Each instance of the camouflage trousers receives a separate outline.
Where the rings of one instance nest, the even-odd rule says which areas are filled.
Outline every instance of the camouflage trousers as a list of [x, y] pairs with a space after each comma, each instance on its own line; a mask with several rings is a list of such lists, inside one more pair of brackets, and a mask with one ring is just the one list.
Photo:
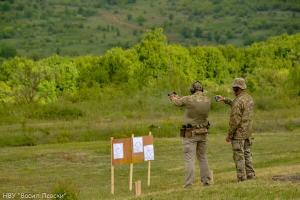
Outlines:
[[195, 158], [196, 156], [199, 163], [200, 169], [201, 182], [204, 184], [211, 184], [211, 174], [209, 169], [207, 157], [206, 152], [207, 147], [206, 144], [207, 138], [207, 134], [203, 134], [205, 135], [198, 135], [191, 138], [183, 138], [183, 147], [185, 163], [185, 186], [188, 186], [193, 184], [195, 177], [194, 173], [195, 169], [195, 163], [194, 165]]
[[248, 178], [252, 178], [255, 176], [255, 172], [253, 166], [252, 159], [251, 146], [252, 144], [250, 139], [247, 139], [243, 140], [232, 140], [233, 158], [234, 161], [236, 166], [237, 177], [238, 181], [242, 181], [247, 179]]

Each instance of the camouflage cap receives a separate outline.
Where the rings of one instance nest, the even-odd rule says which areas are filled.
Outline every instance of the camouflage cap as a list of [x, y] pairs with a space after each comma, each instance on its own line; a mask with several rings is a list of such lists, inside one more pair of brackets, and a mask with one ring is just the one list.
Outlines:
[[233, 82], [232, 87], [237, 87], [242, 89], [246, 89], [247, 87], [244, 79], [242, 78], [235, 78]]
[[196, 81], [192, 84], [191, 89], [191, 90], [198, 91], [202, 91], [203, 89], [203, 87], [201, 83], [199, 82], [201, 81]]

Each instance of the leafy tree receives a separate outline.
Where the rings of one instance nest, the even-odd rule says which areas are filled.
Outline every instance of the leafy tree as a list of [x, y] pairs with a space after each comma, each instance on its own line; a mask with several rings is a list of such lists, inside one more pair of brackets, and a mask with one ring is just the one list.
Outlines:
[[201, 38], [202, 36], [202, 29], [200, 27], [196, 27], [195, 31], [194, 32], [194, 36], [198, 38]]
[[0, 103], [13, 103], [14, 101], [12, 97], [12, 91], [11, 87], [4, 82], [2, 81], [0, 81]]
[[14, 36], [15, 32], [13, 27], [11, 26], [7, 26], [5, 27], [1, 30], [0, 31], [0, 38], [5, 38], [3, 39], [12, 38]]
[[7, 82], [8, 86], [12, 88], [12, 92], [14, 97], [15, 97], [15, 101], [24, 102], [25, 102], [29, 103], [34, 101], [37, 95], [37, 92], [38, 88], [41, 78], [43, 75], [40, 70], [39, 66], [35, 65], [34, 62], [28, 59], [24, 58], [19, 58], [17, 57], [13, 59], [3, 63], [2, 66], [2, 70], [0, 71], [4, 71], [7, 76]]
[[30, 8], [26, 8], [24, 12], [24, 17], [27, 18], [32, 18], [34, 13], [34, 12], [35, 11]]
[[184, 47], [178, 44], [168, 44], [162, 29], [158, 28], [146, 32], [139, 43], [129, 49], [113, 48], [108, 51], [102, 56], [80, 56], [71, 58], [67, 57], [53, 56], [43, 59], [37, 58], [33, 60], [28, 58], [16, 57], [0, 61], [0, 102], [9, 103], [39, 102], [44, 103], [54, 102], [63, 97], [81, 98], [101, 89], [101, 91], [110, 91], [112, 97], [118, 93], [114, 88], [121, 88], [126, 93], [140, 89], [147, 91], [163, 91], [167, 89], [175, 89], [183, 93], [190, 83], [197, 79], [215, 90], [221, 90], [237, 76], [246, 78], [251, 92], [263, 92], [267, 95], [274, 96], [283, 94], [298, 97], [300, 93], [299, 88], [299, 62], [300, 58], [299, 49], [300, 34], [290, 36], [286, 34], [272, 38], [265, 42], [254, 43], [250, 46], [237, 48], [231, 45]]
[[65, 93], [69, 93], [71, 94], [75, 92], [76, 92], [77, 87], [78, 71], [74, 63], [71, 59], [59, 57], [60, 56], [54, 56], [47, 58], [40, 61], [40, 63], [43, 67], [41, 68], [46, 70], [45, 73], [50, 72], [49, 76], [46, 78], [51, 78], [52, 80], [53, 76], [56, 84], [56, 91], [58, 95]]
[[5, 46], [7, 45], [0, 47], [0, 57], [8, 58], [15, 57], [17, 55], [17, 51], [16, 48], [9, 46]]
[[101, 60], [103, 58], [96, 56], [82, 56], [77, 58], [76, 58], [74, 62], [77, 67], [78, 73], [78, 83], [79, 87], [91, 87], [98, 84], [101, 85], [108, 84], [109, 82], [108, 72], [103, 66]]
[[7, 2], [1, 3], [0, 1], [0, 11], [5, 12], [7, 12], [11, 10], [11, 7], [9, 3]]
[[227, 40], [227, 39], [226, 35], [222, 34], [219, 40], [219, 41], [221, 44], [225, 44]]
[[132, 20], [132, 14], [127, 14], [127, 19], [128, 21]]
[[136, 0], [128, 0], [126, 1], [130, 4], [136, 3]]
[[117, 27], [116, 31], [116, 35], [118, 38], [121, 34], [119, 29]]
[[209, 32], [208, 32], [208, 37], [207, 35], [208, 41], [213, 41], [213, 33]]
[[174, 16], [171, 12], [171, 14], [169, 14], [168, 18], [170, 19], [168, 20], [173, 20], [174, 18]]
[[185, 38], [191, 38], [192, 36], [193, 31], [192, 30], [190, 27], [183, 27], [181, 30], [181, 35]]
[[141, 16], [138, 16], [136, 20], [137, 20], [137, 23], [141, 26], [146, 22], [146, 18], [144, 18], [144, 17], [140, 15]]
[[106, 0], [106, 2], [110, 5], [117, 5], [118, 4], [118, 0]]
[[44, 103], [54, 101], [58, 98], [57, 97], [63, 94], [74, 94], [77, 89], [77, 83], [78, 73], [77, 69], [72, 61], [68, 59], [59, 57], [58, 56], [54, 56], [35, 62], [26, 58], [22, 58], [16, 57], [12, 59], [6, 61], [1, 65], [0, 70], [2, 73], [1, 79], [5, 82], [12, 92], [12, 96], [14, 97], [14, 101], [19, 102], [24, 102], [28, 103], [36, 101]]
[[157, 78], [161, 75], [165, 74], [166, 73], [169, 61], [169, 57], [166, 50], [166, 43], [167, 45], [166, 37], [163, 33], [163, 29], [157, 28], [159, 29], [155, 29], [152, 31], [148, 31], [144, 34], [143, 38], [140, 43], [135, 46], [134, 49], [136, 50], [139, 57], [139, 61], [143, 64], [142, 65], [140, 69], [139, 76], [138, 76], [141, 84], [146, 82], [153, 78]]
[[291, 70], [288, 77], [289, 82], [288, 87], [289, 87], [289, 91], [290, 91], [295, 95], [300, 96], [300, 91], [299, 87], [296, 87], [300, 85], [300, 67], [299, 63], [295, 65]]
[[214, 34], [214, 38], [216, 42], [219, 42], [221, 38], [221, 33], [217, 31], [215, 31]]
[[16, 5], [16, 10], [21, 11], [23, 11], [25, 7], [24, 3], [18, 2]]
[[227, 30], [226, 32], [226, 36], [229, 40], [230, 39], [234, 38], [234, 34], [232, 30]]

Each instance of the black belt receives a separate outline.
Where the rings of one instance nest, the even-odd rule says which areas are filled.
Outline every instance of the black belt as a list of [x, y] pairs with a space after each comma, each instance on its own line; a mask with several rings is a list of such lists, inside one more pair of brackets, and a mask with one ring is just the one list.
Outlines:
[[205, 124], [203, 124], [199, 125], [201, 124], [196, 125], [188, 124], [190, 123], [182, 125], [183, 130], [184, 129], [191, 128], [207, 128], [207, 130], [210, 126], [210, 123], [208, 122]]

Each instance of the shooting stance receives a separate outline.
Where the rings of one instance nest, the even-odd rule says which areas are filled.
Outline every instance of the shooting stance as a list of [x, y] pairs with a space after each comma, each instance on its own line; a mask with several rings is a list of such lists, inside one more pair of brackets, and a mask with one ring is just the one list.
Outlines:
[[236, 98], [232, 100], [219, 95], [216, 96], [216, 101], [221, 101], [231, 106], [231, 111], [229, 125], [229, 129], [226, 141], [231, 142], [232, 146], [233, 154], [233, 159], [236, 165], [237, 177], [238, 182], [246, 180], [255, 178], [255, 173], [252, 162], [251, 146], [252, 144], [252, 118], [254, 103], [252, 98], [245, 90], [247, 86], [243, 78], [236, 78], [233, 83], [232, 88]]
[[184, 124], [180, 130], [180, 134], [183, 139], [185, 166], [185, 188], [192, 185], [194, 181], [194, 161], [195, 155], [199, 161], [200, 169], [201, 181], [203, 185], [207, 186], [211, 184], [211, 174], [209, 169], [207, 157], [206, 152], [207, 147], [206, 146], [208, 132], [209, 126], [209, 121], [207, 120], [211, 105], [210, 99], [203, 93], [203, 88], [200, 82], [196, 81], [197, 82], [193, 83], [190, 89], [191, 95], [187, 96], [180, 97], [174, 92], [168, 95], [170, 99], [176, 106], [185, 107], [186, 111], [185, 113]]

